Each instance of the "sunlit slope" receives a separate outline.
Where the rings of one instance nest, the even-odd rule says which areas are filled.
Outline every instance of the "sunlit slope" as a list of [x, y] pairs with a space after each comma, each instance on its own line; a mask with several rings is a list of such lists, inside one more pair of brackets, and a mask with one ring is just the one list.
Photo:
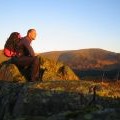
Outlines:
[[61, 61], [66, 64], [70, 66], [73, 69], [85, 70], [88, 69], [112, 69], [118, 67], [119, 67], [120, 61], [120, 54], [118, 53], [113, 52], [104, 50], [102, 49], [82, 49], [80, 50], [61, 51], [57, 51], [44, 53], [40, 54], [51, 59], [54, 59], [56, 61]]

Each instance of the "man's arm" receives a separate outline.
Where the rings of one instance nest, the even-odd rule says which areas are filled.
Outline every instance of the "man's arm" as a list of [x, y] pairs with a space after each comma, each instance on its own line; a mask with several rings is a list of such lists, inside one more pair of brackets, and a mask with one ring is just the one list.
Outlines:
[[34, 50], [33, 50], [32, 46], [31, 46], [29, 41], [25, 40], [27, 41], [24, 41], [24, 44], [26, 48], [29, 52], [30, 56], [35, 56]]

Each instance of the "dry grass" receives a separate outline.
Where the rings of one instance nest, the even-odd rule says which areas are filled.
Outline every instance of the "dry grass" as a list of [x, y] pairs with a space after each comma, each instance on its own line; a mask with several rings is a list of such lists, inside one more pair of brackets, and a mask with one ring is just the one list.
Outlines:
[[43, 90], [59, 91], [72, 92], [86, 94], [90, 94], [90, 90], [89, 92], [90, 88], [91, 88], [95, 86], [97, 86], [99, 89], [96, 90], [97, 94], [98, 95], [102, 97], [120, 98], [120, 81], [114, 82], [103, 82], [105, 83], [101, 82], [87, 81], [81, 81], [83, 80], [77, 81], [68, 81], [62, 80], [64, 81], [47, 81], [42, 83], [38, 83], [34, 84], [35, 89], [36, 88], [45, 89]]

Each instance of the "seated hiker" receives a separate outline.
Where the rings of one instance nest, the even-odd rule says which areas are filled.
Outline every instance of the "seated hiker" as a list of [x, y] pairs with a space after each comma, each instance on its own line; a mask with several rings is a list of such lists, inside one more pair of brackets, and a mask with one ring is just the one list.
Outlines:
[[19, 67], [17, 68], [21, 68], [28, 67], [30, 71], [29, 81], [35, 81], [39, 79], [39, 66], [40, 68], [39, 62], [39, 58], [36, 56], [35, 55], [34, 51], [31, 45], [32, 40], [35, 40], [36, 36], [36, 30], [34, 29], [29, 29], [26, 36], [22, 38], [21, 39], [18, 44], [17, 53], [15, 57], [13, 57], [13, 63]]

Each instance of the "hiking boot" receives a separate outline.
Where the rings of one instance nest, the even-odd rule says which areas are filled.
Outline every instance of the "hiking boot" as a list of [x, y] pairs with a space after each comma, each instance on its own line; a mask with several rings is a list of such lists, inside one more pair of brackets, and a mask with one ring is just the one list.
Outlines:
[[37, 81], [42, 82], [42, 79], [40, 78], [38, 78]]
[[48, 70], [44, 67], [42, 67], [41, 69], [40, 67], [39, 77], [39, 81], [42, 81], [43, 75], [46, 70]]

